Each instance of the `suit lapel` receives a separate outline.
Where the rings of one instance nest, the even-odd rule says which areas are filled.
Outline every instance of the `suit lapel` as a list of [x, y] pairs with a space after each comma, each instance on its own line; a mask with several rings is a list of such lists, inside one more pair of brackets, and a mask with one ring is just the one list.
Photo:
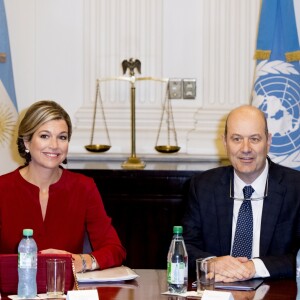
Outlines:
[[263, 206], [261, 226], [260, 245], [260, 256], [266, 255], [275, 230], [278, 217], [281, 211], [281, 208], [283, 203], [285, 188], [280, 185], [280, 182], [282, 178], [282, 173], [276, 169], [276, 167], [273, 163], [270, 168], [269, 175], [269, 179], [268, 196], [264, 200]]
[[220, 247], [221, 255], [226, 255], [230, 254], [231, 244], [232, 223], [233, 211], [233, 200], [229, 198], [229, 193], [230, 173], [232, 172], [232, 168], [228, 168], [228, 172], [220, 179], [220, 183], [219, 187], [216, 187], [214, 191], [216, 209], [217, 215], [217, 219], [220, 236]]

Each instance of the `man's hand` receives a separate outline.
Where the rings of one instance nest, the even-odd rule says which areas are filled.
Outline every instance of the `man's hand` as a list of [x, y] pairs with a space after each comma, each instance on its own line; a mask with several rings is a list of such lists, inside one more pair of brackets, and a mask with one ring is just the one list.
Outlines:
[[250, 279], [255, 275], [255, 268], [253, 262], [245, 257], [241, 257], [237, 258], [230, 256], [224, 256], [220, 257], [212, 258], [215, 263], [215, 281], [218, 282], [222, 281], [227, 282], [242, 281]]

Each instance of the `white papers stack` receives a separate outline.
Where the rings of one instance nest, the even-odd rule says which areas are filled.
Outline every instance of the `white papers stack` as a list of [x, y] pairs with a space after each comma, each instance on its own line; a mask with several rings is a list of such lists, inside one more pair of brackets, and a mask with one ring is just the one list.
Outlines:
[[131, 280], [136, 278], [140, 276], [137, 274], [131, 269], [125, 266], [121, 266], [119, 267], [111, 268], [103, 270], [89, 271], [90, 272], [81, 273], [77, 273], [77, 279], [79, 283], [106, 282], [115, 282], [120, 281]]
[[[53, 299], [53, 296], [49, 296], [46, 294], [38, 294], [36, 297], [32, 298], [29, 299], [35, 300], [35, 299], [39, 300], [44, 299]], [[24, 300], [24, 298], [21, 298], [17, 295], [9, 295], [8, 298], [14, 300], [18, 300], [22, 299]], [[55, 299], [66, 299], [66, 295], [62, 295], [60, 296], [55, 296]]]

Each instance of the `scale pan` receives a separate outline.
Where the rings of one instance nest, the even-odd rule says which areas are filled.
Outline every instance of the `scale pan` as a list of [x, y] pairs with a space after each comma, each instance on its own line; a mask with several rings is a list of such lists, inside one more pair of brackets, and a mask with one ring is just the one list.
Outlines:
[[90, 151], [91, 152], [103, 152], [107, 151], [112, 147], [109, 145], [95, 144], [85, 145], [86, 150]]
[[159, 146], [155, 146], [156, 151], [163, 153], [174, 153], [179, 151], [180, 149], [180, 147], [178, 146], [164, 145], [166, 146], [161, 145]]

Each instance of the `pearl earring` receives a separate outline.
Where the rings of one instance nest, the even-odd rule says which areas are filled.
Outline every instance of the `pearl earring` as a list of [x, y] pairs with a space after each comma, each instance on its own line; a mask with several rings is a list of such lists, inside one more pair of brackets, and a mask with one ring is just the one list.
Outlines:
[[24, 150], [26, 151], [24, 152], [29, 153], [29, 150], [27, 149]]

